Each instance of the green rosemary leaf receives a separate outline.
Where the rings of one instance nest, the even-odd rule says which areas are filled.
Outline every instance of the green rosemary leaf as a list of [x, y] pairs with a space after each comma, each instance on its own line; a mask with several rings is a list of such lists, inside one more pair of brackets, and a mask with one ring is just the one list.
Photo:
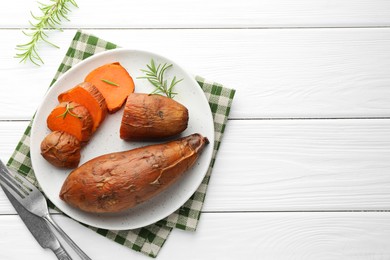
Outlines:
[[[153, 69], [153, 71], [156, 71], [155, 63], [153, 59], [151, 59], [151, 66]], [[148, 67], [149, 67], [149, 66], [148, 65]]]
[[155, 68], [154, 70], [151, 66], [147, 65], [148, 69], [152, 72], [156, 71], [155, 70]]
[[147, 79], [149, 83], [151, 83], [155, 88], [150, 94], [164, 95], [172, 99], [177, 93], [172, 91], [175, 86], [184, 79], [177, 80], [175, 75], [168, 86], [168, 79], [165, 79], [165, 74], [168, 69], [173, 67], [173, 65], [165, 63], [163, 64], [158, 64], [156, 68], [155, 60], [151, 59], [150, 64], [146, 64], [147, 69], [139, 69], [146, 75], [136, 78], [141, 79]]
[[171, 83], [169, 88], [168, 89], [171, 93], [173, 88], [176, 84], [177, 84], [183, 80], [183, 79], [178, 80], [177, 82], [176, 77], [175, 75]]
[[43, 41], [54, 47], [59, 49], [60, 47], [47, 40], [46, 38], [42, 38]]
[[158, 91], [160, 90], [156, 89], [149, 94], [158, 94]]
[[105, 79], [102, 79], [100, 80], [108, 84], [119, 87], [120, 86], [116, 83]]
[[15, 57], [20, 59], [22, 63], [29, 60], [36, 65], [44, 64], [41, 58], [38, 54], [38, 43], [42, 41], [54, 47], [59, 48], [58, 46], [48, 41], [48, 36], [44, 30], [49, 29], [55, 29], [59, 31], [63, 31], [60, 27], [62, 20], [69, 20], [67, 16], [70, 11], [70, 6], [78, 7], [74, 0], [50, 0], [49, 4], [38, 2], [39, 8], [41, 12], [41, 15], [35, 15], [31, 12], [31, 16], [36, 23], [29, 21], [32, 30], [28, 33], [24, 31], [23, 32], [26, 36], [32, 38], [29, 42], [24, 44], [20, 44], [16, 46], [17, 53], [16, 53]]
[[73, 5], [78, 8], [78, 6], [76, 2], [74, 0], [70, 0], [70, 1], [72, 4]]
[[66, 105], [64, 113], [61, 114], [57, 116], [57, 118], [62, 117], [64, 120], [68, 114], [74, 117], [81, 119], [83, 117], [79, 115], [73, 113], [72, 111], [74, 107], [68, 102]]
[[157, 77], [160, 82], [164, 82], [164, 77], [163, 75], [165, 74], [163, 74], [165, 71], [166, 62], [159, 71], [159, 74], [158, 72]]

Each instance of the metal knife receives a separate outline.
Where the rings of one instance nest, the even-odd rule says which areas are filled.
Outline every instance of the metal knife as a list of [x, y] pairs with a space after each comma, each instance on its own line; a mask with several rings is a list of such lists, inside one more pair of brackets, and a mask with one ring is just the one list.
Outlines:
[[40, 217], [36, 216], [25, 209], [6, 189], [2, 187], [4, 192], [10, 201], [29, 230], [41, 246], [43, 248], [48, 248], [52, 250], [55, 254], [59, 260], [73, 260], [70, 256], [62, 246], [58, 240], [55, 235], [44, 220]]

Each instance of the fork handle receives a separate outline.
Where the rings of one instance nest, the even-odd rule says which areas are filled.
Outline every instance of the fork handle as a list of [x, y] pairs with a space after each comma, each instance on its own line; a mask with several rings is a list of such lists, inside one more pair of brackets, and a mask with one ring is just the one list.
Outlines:
[[49, 214], [49, 213], [43, 216], [43, 218], [52, 226], [54, 227], [63, 238], [70, 246], [80, 257], [83, 260], [93, 260], [87, 256], [75, 243], [61, 228], [61, 227], [56, 224]]

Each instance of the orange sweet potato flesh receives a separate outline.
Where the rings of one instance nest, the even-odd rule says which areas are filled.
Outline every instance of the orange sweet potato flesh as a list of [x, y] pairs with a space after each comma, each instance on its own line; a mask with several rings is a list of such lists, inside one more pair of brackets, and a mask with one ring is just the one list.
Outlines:
[[74, 136], [65, 132], [61, 131], [53, 131], [47, 135], [41, 143], [41, 155], [49, 162], [53, 165], [62, 168], [74, 168], [78, 166], [81, 156], [80, 152], [81, 148], [81, 145], [78, 139]]
[[138, 93], [133, 93], [128, 96], [125, 106], [120, 127], [120, 138], [126, 140], [141, 140], [158, 139], [170, 137], [177, 135], [187, 129], [189, 116], [187, 108], [175, 100], [159, 95], [154, 95]]
[[72, 206], [87, 212], [101, 213], [108, 212], [117, 212], [132, 208], [141, 203], [155, 196], [167, 188], [180, 178], [195, 162], [206, 144], [208, 144], [208, 139], [198, 134], [194, 134], [189, 136], [162, 144], [151, 145], [127, 151], [108, 154], [97, 157], [85, 163], [72, 171], [65, 181], [60, 192], [60, 198]]
[[94, 133], [100, 125], [104, 120], [107, 113], [107, 105], [105, 100], [103, 96], [99, 90], [92, 84], [88, 82], [83, 82], [69, 90], [60, 94], [58, 97], [58, 102], [70, 102], [72, 101], [82, 105], [87, 108], [91, 115], [94, 123], [93, 128]]
[[89, 141], [92, 135], [93, 124], [93, 120], [88, 110], [83, 106], [75, 102], [62, 102], [52, 110], [47, 119], [47, 125], [50, 130], [55, 131], [63, 131], [68, 133], [74, 136], [83, 144]]
[[134, 92], [134, 83], [132, 78], [127, 71], [120, 63], [116, 62], [117, 63], [106, 64], [91, 71], [86, 77], [84, 81], [89, 82], [96, 86], [105, 98], [107, 104], [108, 112], [113, 113], [119, 110], [123, 105], [126, 99], [129, 94]]

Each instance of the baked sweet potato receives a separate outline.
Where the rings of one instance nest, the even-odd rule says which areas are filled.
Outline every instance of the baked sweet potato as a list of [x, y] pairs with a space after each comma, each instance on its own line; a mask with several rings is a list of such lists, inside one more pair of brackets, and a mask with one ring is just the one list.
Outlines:
[[79, 84], [71, 89], [67, 91], [62, 93], [58, 96], [58, 100], [60, 103], [65, 102], [75, 102], [87, 108], [91, 115], [93, 120], [93, 132], [97, 131], [96, 130], [105, 118], [107, 111], [107, 105], [105, 99], [100, 91], [92, 84], [88, 82], [84, 82]]
[[182, 174], [194, 164], [206, 144], [208, 144], [208, 139], [198, 134], [194, 134], [189, 136], [162, 144], [151, 145], [123, 152], [119, 152], [103, 155], [90, 160], [71, 172], [65, 181], [60, 192], [60, 198], [69, 204], [84, 211], [97, 213], [110, 212], [116, 212], [131, 208], [153, 197], [167, 188], [176, 181], [177, 181]]
[[81, 145], [78, 139], [74, 136], [65, 132], [61, 131], [54, 131], [47, 135], [41, 143], [41, 155], [49, 162], [55, 166], [63, 168], [74, 168], [78, 166], [80, 160], [81, 154], [80, 156]]
[[187, 128], [189, 116], [187, 108], [175, 100], [159, 95], [155, 95], [139, 93], [133, 93], [128, 96], [125, 106], [120, 127], [120, 138], [126, 140], [140, 140], [159, 139], [177, 135], [182, 132]]
[[93, 120], [88, 110], [83, 106], [75, 102], [62, 102], [52, 110], [47, 119], [47, 124], [49, 129], [53, 131], [63, 131], [73, 135], [83, 144], [89, 141], [92, 135], [93, 124]]

